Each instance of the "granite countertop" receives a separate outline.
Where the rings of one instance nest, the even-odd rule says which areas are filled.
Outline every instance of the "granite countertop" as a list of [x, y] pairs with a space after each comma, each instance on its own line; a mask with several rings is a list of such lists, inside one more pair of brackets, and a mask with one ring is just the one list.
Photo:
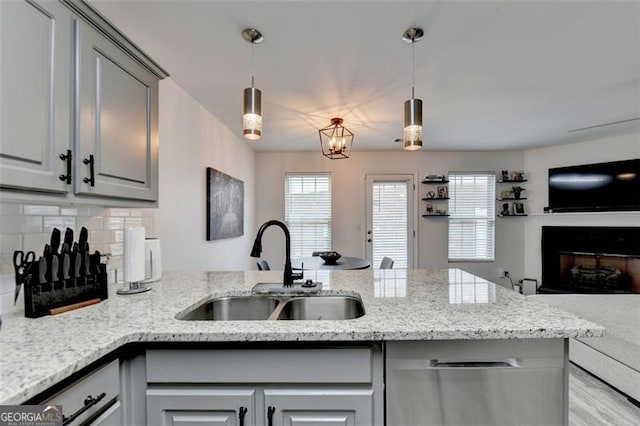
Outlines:
[[23, 402], [127, 343], [151, 342], [352, 341], [514, 339], [537, 338], [599, 337], [604, 335], [604, 328], [554, 307], [522, 296], [500, 286], [459, 270], [367, 270], [357, 271], [305, 271], [305, 277], [324, 282], [323, 293], [360, 294], [367, 314], [359, 319], [340, 321], [183, 321], [175, 319], [175, 315], [198, 305], [212, 296], [247, 294], [257, 282], [281, 282], [282, 271], [215, 272], [179, 272], [165, 273], [162, 280], [153, 284], [153, 291], [124, 297], [115, 294], [115, 288], [110, 288], [110, 298], [98, 304], [62, 314], [34, 319], [26, 318], [19, 312], [4, 316], [0, 336], [0, 384], [0, 404], [15, 404]]

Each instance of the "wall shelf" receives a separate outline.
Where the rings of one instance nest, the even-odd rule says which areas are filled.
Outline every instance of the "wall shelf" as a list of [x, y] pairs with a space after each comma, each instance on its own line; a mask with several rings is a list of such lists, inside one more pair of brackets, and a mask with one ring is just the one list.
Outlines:
[[439, 201], [448, 200], [451, 198], [447, 197], [443, 197], [427, 198], [426, 197], [421, 199], [424, 201]]
[[426, 217], [430, 218], [437, 217], [448, 217], [451, 215], [447, 214], [423, 214], [422, 217]]
[[522, 198], [496, 198], [496, 201], [516, 201], [525, 200], [528, 198], [524, 197], [520, 197]]
[[497, 217], [504, 218], [509, 218], [524, 217], [529, 215], [527, 214], [518, 214], [502, 215], [498, 214]]
[[524, 180], [497, 180], [497, 183], [518, 183], [525, 182], [529, 181], [526, 179], [522, 179]]
[[422, 180], [421, 183], [424, 184], [438, 184], [449, 183], [449, 180]]

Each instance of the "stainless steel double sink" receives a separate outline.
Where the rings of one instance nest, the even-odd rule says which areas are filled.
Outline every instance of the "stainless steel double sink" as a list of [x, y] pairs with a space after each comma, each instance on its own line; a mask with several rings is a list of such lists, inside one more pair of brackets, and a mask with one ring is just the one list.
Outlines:
[[363, 303], [359, 297], [338, 295], [316, 295], [300, 297], [286, 297], [263, 295], [250, 295], [246, 296], [231, 296], [214, 298], [209, 300], [189, 311], [175, 317], [181, 320], [202, 320], [225, 321], [258, 320], [344, 320], [358, 318], [365, 314]]

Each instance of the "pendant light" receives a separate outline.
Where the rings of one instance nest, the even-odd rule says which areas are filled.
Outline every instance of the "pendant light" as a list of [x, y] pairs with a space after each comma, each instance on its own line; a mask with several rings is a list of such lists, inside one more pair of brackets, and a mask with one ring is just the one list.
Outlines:
[[252, 44], [251, 49], [251, 87], [245, 88], [244, 91], [243, 128], [243, 135], [246, 139], [253, 140], [257, 140], [261, 138], [262, 134], [261, 95], [261, 91], [254, 87], [254, 78], [253, 71], [254, 67], [253, 60], [253, 45], [261, 43], [264, 39], [260, 31], [254, 28], [247, 28], [242, 31], [242, 36], [244, 40]]
[[422, 99], [414, 99], [415, 83], [415, 59], [414, 44], [422, 38], [424, 34], [422, 28], [409, 28], [403, 34], [402, 39], [406, 42], [412, 44], [412, 82], [411, 99], [404, 102], [404, 119], [403, 142], [403, 146], [405, 150], [417, 150], [422, 148]]
[[322, 152], [325, 157], [332, 159], [338, 159], [349, 158], [350, 152], [354, 137], [353, 133], [342, 125], [344, 119], [335, 117], [331, 119], [331, 125], [319, 130], [319, 134]]

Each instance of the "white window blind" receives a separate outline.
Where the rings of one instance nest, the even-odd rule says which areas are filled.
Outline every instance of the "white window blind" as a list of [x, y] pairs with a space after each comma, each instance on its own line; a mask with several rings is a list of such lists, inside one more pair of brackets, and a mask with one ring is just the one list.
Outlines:
[[285, 221], [291, 235], [291, 256], [295, 258], [311, 256], [313, 251], [332, 251], [331, 231], [332, 227], [331, 188], [331, 175], [326, 173], [320, 174], [309, 174], [287, 173], [285, 177]]
[[481, 261], [493, 261], [495, 248], [495, 172], [449, 172], [449, 208], [450, 212], [448, 246], [448, 256], [449, 262]]
[[373, 232], [373, 265], [377, 268], [384, 256], [394, 259], [394, 268], [407, 268], [408, 253], [407, 208], [408, 186], [407, 182], [392, 182], [374, 182], [372, 188], [372, 210]]

